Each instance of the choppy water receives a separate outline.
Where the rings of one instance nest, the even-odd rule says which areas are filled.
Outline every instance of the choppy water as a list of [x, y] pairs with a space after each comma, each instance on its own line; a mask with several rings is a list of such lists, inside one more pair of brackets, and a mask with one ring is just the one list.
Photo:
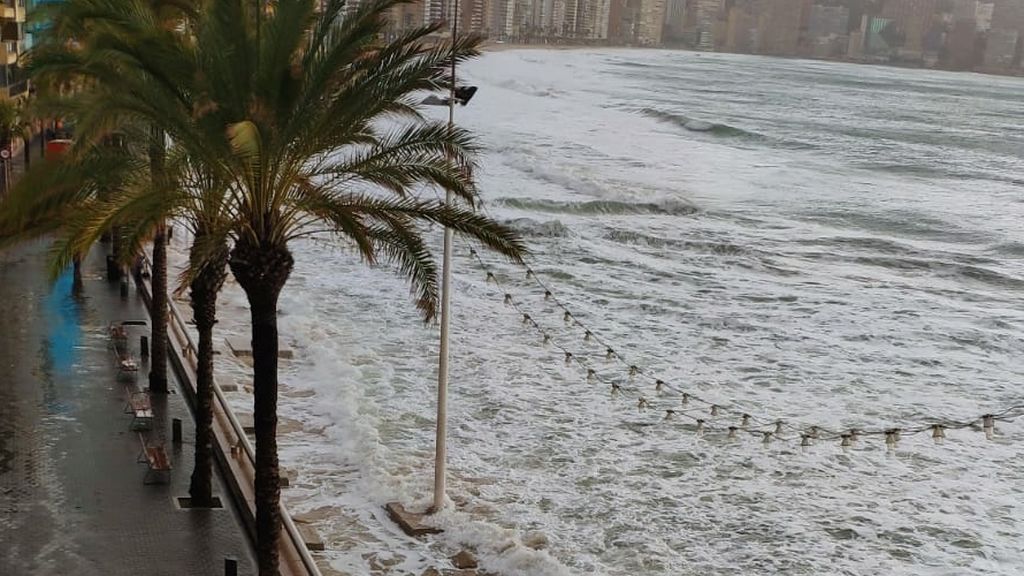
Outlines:
[[[1017, 79], [751, 57], [655, 51], [513, 51], [488, 54], [466, 71], [481, 92], [457, 117], [479, 133], [488, 150], [480, 167], [483, 192], [493, 213], [520, 226], [534, 251], [534, 267], [580, 317], [632, 361], [713, 401], [739, 404], [758, 417], [839, 426], [884, 426], [979, 414], [1021, 401], [1024, 268], [1024, 82]], [[331, 507], [320, 522], [334, 565], [352, 573], [419, 573], [464, 540], [483, 547], [485, 566], [513, 574], [701, 575], [708, 574], [1019, 574], [1024, 572], [1024, 426], [1008, 423], [991, 442], [978, 431], [954, 431], [941, 447], [923, 436], [904, 439], [892, 454], [876, 439], [843, 451], [832, 441], [803, 450], [783, 443], [729, 442], [636, 410], [634, 400], [613, 397], [529, 330], [461, 247], [457, 259], [451, 423], [452, 494], [462, 505], [448, 519], [447, 550], [404, 539], [384, 521], [380, 505], [391, 498], [426, 499], [430, 488], [436, 330], [418, 322], [403, 281], [385, 270], [367, 270], [352, 256], [312, 243], [297, 247], [297, 268], [282, 301], [282, 325], [299, 358], [286, 367], [282, 414], [299, 422], [282, 438], [284, 463], [298, 471], [299, 486], [285, 492], [296, 512]], [[517, 269], [489, 258], [520, 301], [556, 338], [613, 374], [599, 346], [585, 343]], [[517, 545], [534, 530], [547, 535], [546, 553]], [[228, 292], [224, 316], [244, 320], [237, 291]], [[224, 358], [220, 369], [240, 375], [245, 371]]]

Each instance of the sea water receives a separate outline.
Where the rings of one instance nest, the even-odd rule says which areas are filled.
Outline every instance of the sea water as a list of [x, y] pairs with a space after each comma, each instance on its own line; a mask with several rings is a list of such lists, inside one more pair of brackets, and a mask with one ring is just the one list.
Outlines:
[[[426, 505], [431, 495], [438, 329], [419, 320], [405, 281], [387, 267], [367, 268], [352, 251], [318, 239], [293, 243], [297, 266], [280, 300], [280, 333], [296, 357], [282, 364], [282, 464], [296, 475], [283, 500], [323, 535], [331, 565], [349, 574], [418, 574], [468, 544], [478, 549], [484, 567], [508, 575], [1021, 574], [1024, 570], [1024, 426], [1000, 422], [991, 440], [976, 428], [952, 430], [940, 445], [926, 431], [887, 449], [881, 437], [864, 437], [845, 450], [833, 439], [802, 448], [790, 436], [767, 444], [750, 434], [731, 441], [722, 433], [737, 415], [706, 416], [708, 432], [699, 437], [690, 418], [664, 419], [665, 409], [682, 409], [678, 396], [628, 375], [628, 364], [699, 397], [771, 422], [876, 430], [971, 418], [1023, 402], [1021, 352], [1024, 348], [1024, 80], [1011, 78], [744, 56], [637, 50], [522, 51], [489, 53], [461, 72], [480, 92], [455, 118], [485, 146], [477, 175], [487, 211], [523, 232], [535, 274], [594, 336], [590, 340], [521, 268], [481, 251], [498, 282], [490, 282], [463, 242], [456, 241], [449, 404], [449, 494], [455, 505], [441, 517], [447, 533], [430, 542], [406, 538], [387, 520], [381, 505], [395, 499]], [[230, 281], [221, 303], [219, 333], [247, 335], [244, 296]], [[224, 354], [217, 360], [220, 380], [246, 382], [249, 367]], [[563, 349], [572, 350], [601, 376], [589, 382], [582, 366], [565, 364]], [[244, 389], [230, 396], [239, 410], [252, 410]], [[607, 359], [599, 340], [613, 346], [625, 363]], [[611, 380], [635, 392], [612, 395]], [[636, 394], [649, 399], [652, 408], [638, 411]], [[507, 291], [520, 309], [502, 304]], [[524, 310], [541, 328], [522, 323]], [[429, 232], [440, 252], [440, 230]]]

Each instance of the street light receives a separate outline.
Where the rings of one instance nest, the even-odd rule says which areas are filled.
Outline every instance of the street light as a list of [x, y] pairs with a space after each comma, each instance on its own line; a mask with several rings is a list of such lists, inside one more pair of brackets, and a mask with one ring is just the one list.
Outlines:
[[[446, 468], [447, 392], [449, 373], [450, 298], [452, 271], [452, 250], [453, 232], [451, 228], [445, 226], [443, 252], [440, 339], [438, 367], [437, 412], [435, 448], [435, 467], [433, 501], [428, 513], [438, 513], [444, 506], [446, 493]], [[449, 112], [448, 126], [450, 131], [454, 131], [454, 112], [456, 104], [467, 105], [478, 89], [474, 86], [456, 87], [456, 60], [453, 53], [451, 64], [451, 84], [448, 97], [443, 99], [433, 95], [428, 96], [422, 103], [426, 105], [448, 106]], [[459, 1], [455, 0], [452, 18], [452, 35], [453, 49], [458, 31]], [[452, 192], [448, 190], [445, 197], [446, 206], [452, 203]]]

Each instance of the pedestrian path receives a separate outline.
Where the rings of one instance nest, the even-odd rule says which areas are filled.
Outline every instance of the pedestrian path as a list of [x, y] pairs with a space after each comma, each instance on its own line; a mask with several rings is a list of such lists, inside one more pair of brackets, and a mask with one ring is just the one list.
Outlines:
[[[192, 465], [193, 422], [181, 393], [152, 397], [153, 420], [148, 430], [131, 430], [133, 415], [125, 413], [125, 391], [110, 347], [109, 322], [148, 320], [143, 304], [133, 290], [127, 300], [121, 298], [118, 286], [105, 281], [103, 255], [96, 249], [85, 264], [83, 296], [72, 296], [70, 273], [52, 286], [46, 281], [46, 243], [37, 243], [0, 253], [0, 523], [0, 574], [5, 576], [74, 574], [78, 576], [223, 575], [225, 558], [237, 559], [239, 574], [255, 574], [252, 551], [219, 477], [214, 486], [228, 508], [211, 510], [180, 510], [176, 498], [186, 496]], [[144, 484], [148, 464], [136, 462], [140, 452], [140, 433], [152, 444], [164, 444], [171, 467], [168, 482]], [[127, 344], [139, 359], [139, 338], [147, 328], [129, 327]], [[182, 419], [184, 435], [181, 446], [171, 442], [171, 420]], [[138, 383], [144, 388], [149, 365], [144, 361], [139, 364]]]

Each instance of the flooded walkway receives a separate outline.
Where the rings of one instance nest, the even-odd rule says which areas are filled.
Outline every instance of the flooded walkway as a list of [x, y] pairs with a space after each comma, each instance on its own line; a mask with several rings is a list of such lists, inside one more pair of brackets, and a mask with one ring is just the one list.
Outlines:
[[[139, 433], [129, 429], [133, 417], [124, 413], [125, 391], [117, 376], [106, 326], [112, 321], [149, 320], [134, 288], [127, 300], [122, 300], [117, 286], [104, 281], [102, 255], [95, 250], [85, 267], [83, 296], [72, 296], [70, 273], [51, 285], [46, 278], [46, 243], [39, 243], [0, 253], [0, 573], [6, 576], [73, 574], [78, 576], [223, 574], [225, 557], [238, 560], [238, 574], [255, 573], [251, 550], [219, 477], [215, 489], [228, 508], [211, 510], [181, 510], [176, 499], [187, 495], [193, 448], [193, 423], [181, 393], [153, 397], [154, 420], [150, 431], [140, 432], [150, 444], [163, 442], [173, 467], [169, 483], [144, 485], [147, 466], [136, 462], [141, 447]], [[171, 440], [171, 419], [183, 420], [184, 443], [176, 446]], [[128, 343], [138, 358], [140, 336], [148, 332], [148, 327], [133, 327]], [[148, 365], [143, 361], [138, 373], [138, 385], [145, 388]]]

